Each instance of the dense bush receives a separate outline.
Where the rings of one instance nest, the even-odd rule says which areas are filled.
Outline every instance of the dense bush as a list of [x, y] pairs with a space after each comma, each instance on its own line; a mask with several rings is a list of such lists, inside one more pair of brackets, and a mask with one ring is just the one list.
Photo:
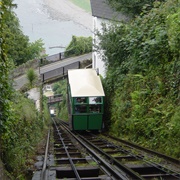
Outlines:
[[28, 36], [24, 35], [21, 29], [18, 18], [17, 17], [13, 10], [15, 7], [16, 9], [16, 4], [13, 4], [13, 0], [2, 0], [0, 3], [0, 12], [2, 12], [0, 15], [1, 36], [1, 40], [5, 41], [6, 46], [5, 49], [7, 53], [6, 55], [9, 59], [13, 61], [15, 65], [19, 65], [24, 63], [35, 58], [39, 58], [41, 56], [40, 53], [44, 50], [43, 46], [44, 46], [42, 39], [37, 40], [34, 42], [30, 42]]
[[64, 79], [58, 82], [53, 85], [53, 90], [55, 95], [58, 94], [62, 94], [63, 101], [55, 104], [55, 106], [57, 110], [57, 117], [58, 117], [63, 120], [68, 120], [68, 116], [67, 103], [67, 79]]
[[15, 5], [13, 4], [13, 0], [1, 0], [0, 3], [0, 154], [7, 168], [13, 179], [27, 179], [26, 174], [31, 165], [33, 165], [32, 157], [36, 151], [37, 144], [42, 137], [46, 121], [43, 121], [40, 115], [35, 108], [34, 102], [26, 98], [21, 94], [16, 92], [13, 88], [13, 83], [10, 78], [11, 74], [14, 64], [19, 64], [39, 55], [42, 47], [42, 41], [40, 40], [34, 43], [29, 43], [27, 37], [22, 34], [18, 21], [14, 14], [12, 10]]
[[38, 77], [35, 71], [33, 71], [35, 70], [31, 68], [27, 70], [29, 71], [26, 72], [27, 79], [29, 82], [30, 88], [32, 88], [34, 84]]
[[[153, 3], [157, 0], [108, 0], [108, 3], [115, 9], [119, 11], [127, 13], [128, 15], [132, 15], [134, 16], [140, 14], [143, 10], [145, 8], [149, 10], [153, 7]], [[166, 0], [159, 0], [160, 2], [164, 2]]]
[[119, 24], [108, 28], [104, 26], [103, 31], [103, 35], [99, 34], [99, 37], [101, 41], [100, 45], [105, 51], [104, 61], [107, 66], [107, 75], [104, 83], [107, 97], [107, 102], [110, 114], [107, 114], [107, 117], [111, 117], [111, 125], [110, 129], [113, 134], [126, 138], [143, 145], [159, 150], [175, 157], [179, 157], [180, 153], [179, 149], [180, 141], [178, 141], [180, 124], [179, 108], [180, 102], [180, 70], [180, 26], [179, 22], [180, 12], [180, 6], [179, 1], [173, 0], [169, 0], [164, 3], [155, 2], [153, 10], [149, 11], [143, 11], [143, 13], [131, 22], [127, 24]]
[[4, 132], [1, 136], [2, 140], [3, 160], [6, 162], [6, 166], [8, 170], [15, 179], [18, 177], [18, 179], [26, 179], [25, 177], [28, 169], [33, 165], [33, 155], [34, 157], [36, 151], [36, 147], [40, 139], [42, 138], [43, 134], [44, 124], [46, 124], [40, 117], [39, 113], [35, 108], [34, 102], [24, 97], [21, 94], [17, 93], [16, 94], [12, 102], [12, 108], [13, 106], [12, 115], [12, 121], [7, 121], [5, 124], [6, 128]]
[[65, 56], [67, 57], [72, 56], [76, 56], [91, 52], [92, 52], [92, 37], [82, 37], [82, 36], [80, 37], [72, 36], [72, 39], [70, 43], [66, 49], [65, 52]]

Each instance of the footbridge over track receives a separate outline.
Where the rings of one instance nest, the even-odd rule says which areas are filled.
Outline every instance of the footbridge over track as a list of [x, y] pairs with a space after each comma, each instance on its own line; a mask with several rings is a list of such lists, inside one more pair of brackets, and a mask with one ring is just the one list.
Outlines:
[[41, 80], [43, 84], [50, 83], [51, 83], [58, 80], [58, 79], [65, 78], [63, 77], [67, 76], [68, 69], [79, 69], [80, 67], [80, 61], [76, 62], [75, 62], [62, 67], [60, 67], [56, 69], [45, 72], [39, 75], [41, 75]]
[[[92, 58], [92, 53], [88, 53], [83, 55], [69, 58], [57, 61], [53, 63], [40, 67], [38, 68], [40, 69], [36, 69], [36, 72], [40, 78], [43, 84], [44, 83], [50, 83], [59, 79], [65, 76], [66, 76], [68, 68], [69, 69], [76, 69], [81, 68], [81, 62], [85, 61], [86, 60], [91, 60]], [[14, 79], [14, 86], [16, 90], [20, 89], [25, 84], [28, 82], [26, 75], [24, 75]]]
[[50, 105], [55, 103], [60, 102], [63, 100], [63, 95], [61, 94], [57, 94], [59, 95], [50, 96], [49, 95], [47, 104]]

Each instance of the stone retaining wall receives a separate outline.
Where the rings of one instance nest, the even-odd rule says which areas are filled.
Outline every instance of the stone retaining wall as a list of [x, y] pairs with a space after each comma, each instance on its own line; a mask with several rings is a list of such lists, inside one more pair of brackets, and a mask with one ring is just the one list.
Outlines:
[[20, 76], [24, 74], [26, 74], [26, 72], [29, 68], [33, 68], [34, 69], [38, 68], [39, 64], [39, 60], [35, 59], [36, 60], [32, 60], [28, 61], [25, 63], [19, 66], [13, 70], [12, 74], [12, 78], [15, 78]]

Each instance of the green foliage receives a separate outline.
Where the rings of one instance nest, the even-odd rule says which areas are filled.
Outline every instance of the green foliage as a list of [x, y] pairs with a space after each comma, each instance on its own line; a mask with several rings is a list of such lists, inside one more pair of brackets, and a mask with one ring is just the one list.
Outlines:
[[27, 56], [28, 55], [26, 59], [30, 60], [36, 58], [36, 59], [41, 57], [41, 54], [44, 49], [44, 44], [42, 39], [39, 39], [34, 42], [29, 42], [27, 52], [28, 50], [27, 54], [28, 52]]
[[[11, 56], [12, 50], [12, 45], [14, 48], [14, 54], [19, 48], [23, 51], [18, 45], [18, 43], [10, 42], [18, 38], [15, 34], [15, 30], [20, 31], [15, 26], [17, 22], [13, 17], [12, 8], [16, 6], [12, 4], [13, 0], [1, 0], [0, 3], [0, 138], [1, 146], [0, 150], [1, 156], [6, 164], [6, 166], [14, 178], [15, 179], [26, 179], [24, 175], [28, 168], [27, 168], [30, 163], [31, 158], [30, 157], [35, 150], [34, 149], [39, 139], [37, 138], [41, 138], [43, 127], [43, 122], [39, 119], [39, 115], [36, 110], [33, 102], [25, 98], [21, 95], [15, 92], [15, 91], [12, 87], [12, 83], [10, 79], [10, 73], [13, 67], [13, 62], [15, 55]], [[26, 38], [19, 38], [19, 43], [23, 45]], [[11, 37], [15, 37], [14, 39]]]
[[12, 120], [11, 109], [11, 102], [10, 102], [12, 95], [12, 91], [11, 82], [9, 78], [9, 73], [12, 68], [13, 63], [7, 58], [7, 51], [8, 45], [6, 42], [5, 34], [6, 30], [6, 18], [8, 18], [11, 12], [11, 7], [13, 7], [12, 1], [1, 1], [0, 4], [0, 134], [6, 129], [5, 122], [10, 121]]
[[[117, 26], [112, 26], [108, 28], [104, 26], [103, 29], [104, 34], [101, 37], [100, 33], [99, 36], [101, 41], [100, 45], [105, 51], [106, 58], [104, 60], [110, 72], [110, 74], [114, 77], [118, 77], [118, 74], [126, 74], [130, 72], [134, 74], [141, 72], [144, 73], [148, 69], [154, 66], [159, 66], [164, 74], [163, 68], [165, 68], [164, 63], [170, 62], [178, 59], [178, 53], [174, 54], [169, 47], [169, 41], [167, 33], [168, 31], [167, 27], [166, 22], [168, 15], [175, 12], [171, 8], [167, 9], [174, 4], [169, 2], [166, 9], [162, 6], [153, 9], [149, 14], [145, 14], [142, 18], [139, 17], [134, 21], [130, 24], [120, 24]], [[179, 47], [180, 43], [176, 45]], [[111, 84], [115, 86], [115, 83]], [[177, 12], [179, 10], [176, 8]]]
[[[121, 11], [127, 13], [129, 16], [130, 14], [134, 16], [136, 15], [139, 15], [142, 11], [143, 7], [144, 8], [148, 10], [149, 10], [153, 7], [153, 3], [157, 1], [155, 0], [108, 0], [108, 2], [112, 7], [118, 11]], [[159, 0], [159, 2], [163, 2], [166, 0]]]
[[180, 85], [180, 74], [179, 70], [180, 66], [180, 53], [179, 49], [180, 45], [179, 36], [179, 28], [180, 30], [179, 17], [180, 7], [179, 1], [173, 0], [168, 0], [167, 2], [163, 3], [156, 2], [154, 7], [150, 11], [144, 10], [140, 16], [136, 17], [131, 23], [114, 25], [109, 28], [103, 25], [103, 34], [98, 33], [100, 40], [100, 46], [104, 51], [105, 57], [103, 59], [107, 67], [107, 72], [104, 84], [109, 114], [106, 116], [111, 117], [111, 132], [118, 136], [125, 136], [129, 139], [138, 143], [166, 153], [178, 158], [180, 153], [178, 148], [180, 145], [178, 140], [179, 134], [177, 131], [177, 127], [179, 127], [180, 116], [179, 116], [180, 93], [179, 89]]
[[16, 95], [13, 100], [12, 106], [13, 116], [13, 121], [6, 121], [5, 126], [6, 126], [6, 130], [2, 135], [2, 146], [4, 154], [3, 152], [3, 158], [6, 162], [6, 163], [9, 173], [10, 171], [14, 178], [21, 177], [21, 179], [26, 179], [25, 175], [27, 172], [28, 166], [31, 164], [32, 156], [35, 152], [35, 148], [37, 144], [42, 137], [43, 127], [43, 121], [39, 118], [39, 114], [35, 108], [34, 103], [33, 101], [23, 97], [21, 94], [16, 93]]
[[35, 69], [30, 68], [27, 72], [26, 76], [27, 75], [28, 82], [29, 80], [30, 88], [32, 88], [34, 83], [37, 79], [37, 75], [35, 71], [33, 70]]
[[169, 14], [167, 18], [167, 28], [168, 28], [167, 32], [169, 43], [169, 45], [172, 51], [174, 51], [174, 53], [180, 54], [180, 50], [179, 46], [180, 42], [180, 20], [179, 22], [180, 16], [180, 6], [177, 10], [177, 12], [173, 14]]
[[66, 49], [65, 54], [65, 56], [76, 56], [91, 52], [92, 50], [92, 37], [80, 37], [72, 36], [72, 39], [70, 43]]
[[67, 97], [67, 81], [68, 80], [64, 79], [58, 82], [53, 85], [53, 90], [55, 94], [62, 94], [63, 101], [56, 104], [56, 107], [58, 111], [57, 110], [57, 115], [60, 119], [64, 120], [68, 120], [67, 102], [66, 95]]
[[91, 12], [90, 1], [91, 0], [71, 0], [74, 4], [87, 11], [87, 12]]
[[19, 22], [16, 16], [12, 13], [10, 19], [7, 20], [6, 29], [7, 29], [6, 31], [7, 43], [9, 44], [8, 53], [8, 57], [13, 60], [16, 65], [19, 65], [28, 61], [29, 60], [40, 57], [40, 53], [42, 52], [44, 43], [43, 45], [42, 39], [40, 39], [34, 42], [29, 42], [29, 37], [24, 35], [20, 28]]
[[[43, 45], [42, 39], [40, 39], [32, 43], [29, 42], [29, 40], [28, 36], [25, 36], [22, 31], [20, 26], [19, 21], [15, 14], [12, 10], [13, 9], [11, 8], [16, 6], [12, 4], [9, 4], [10, 7], [8, 15], [6, 12], [3, 16], [3, 21], [0, 22], [4, 22], [3, 27], [4, 25], [3, 34], [3, 39], [5, 39], [6, 43], [7, 47], [6, 45], [7, 57], [12, 60], [13, 60], [15, 65], [19, 65], [28, 61], [29, 60], [40, 57], [40, 54], [44, 48], [43, 47], [44, 43]], [[2, 1], [2, 3], [7, 3], [8, 1], [6, 2]], [[8, 2], [13, 2], [11, 1], [10, 1]]]

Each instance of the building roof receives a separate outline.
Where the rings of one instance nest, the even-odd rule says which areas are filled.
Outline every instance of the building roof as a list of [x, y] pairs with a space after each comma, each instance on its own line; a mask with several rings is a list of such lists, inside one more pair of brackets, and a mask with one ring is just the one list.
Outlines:
[[120, 21], [128, 19], [127, 18], [127, 17], [121, 13], [116, 11], [107, 4], [107, 0], [90, 0], [91, 4], [92, 16], [105, 19], [112, 20]]
[[70, 86], [71, 94], [72, 97], [88, 97], [101, 96], [105, 96], [103, 88], [101, 82], [100, 78], [97, 74], [97, 73], [95, 69], [74, 69], [72, 70], [68, 70], [68, 81]]

